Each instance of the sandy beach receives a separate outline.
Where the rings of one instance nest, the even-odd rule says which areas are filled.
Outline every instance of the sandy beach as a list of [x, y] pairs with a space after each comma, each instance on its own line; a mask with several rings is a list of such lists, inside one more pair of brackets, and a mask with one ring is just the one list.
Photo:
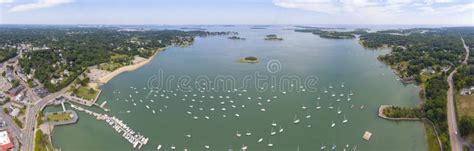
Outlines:
[[92, 70], [91, 72], [101, 72], [99, 73], [94, 73], [97, 75], [95, 76], [99, 75], [99, 77], [90, 77], [91, 79], [91, 83], [90, 81], [89, 86], [98, 90], [101, 85], [106, 83], [112, 79], [116, 76], [124, 72], [131, 71], [133, 71], [147, 64], [156, 56], [162, 51], [166, 49], [167, 48], [160, 48], [160, 49], [156, 51], [154, 55], [149, 58], [148, 59], [136, 56], [135, 57], [133, 61], [133, 64], [122, 67], [119, 68], [111, 72], [106, 71], [102, 70], [98, 71], [100, 69], [94, 69], [97, 71]]

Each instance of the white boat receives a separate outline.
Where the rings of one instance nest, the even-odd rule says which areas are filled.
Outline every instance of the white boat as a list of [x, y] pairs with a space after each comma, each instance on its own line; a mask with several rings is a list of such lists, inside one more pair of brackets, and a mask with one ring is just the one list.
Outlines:
[[247, 148], [247, 146], [243, 145], [242, 145], [241, 149], [244, 150], [248, 149]]
[[187, 114], [191, 115], [192, 113], [193, 112], [187, 111]]
[[345, 116], [344, 114], [344, 120], [341, 122], [345, 123], [348, 122], [348, 121]]
[[322, 98], [319, 97], [316, 99], [320, 100]]
[[342, 101], [341, 100], [341, 99], [337, 99], [336, 102]]
[[303, 106], [301, 107], [304, 111], [307, 107], [303, 105]]
[[205, 116], [205, 119], [210, 119], [210, 117], [209, 116]]
[[271, 130], [270, 135], [275, 135], [276, 133], [273, 128], [272, 126]]
[[335, 150], [336, 149], [336, 145], [334, 143], [331, 148], [331, 150]]
[[273, 126], [277, 126], [277, 125], [274, 120], [271, 125]]
[[187, 134], [186, 137], [189, 138], [192, 136], [189, 134]]
[[319, 103], [319, 102], [318, 100], [316, 107], [317, 110], [321, 109], [321, 107]]
[[335, 97], [336, 94], [334, 93], [330, 96]]
[[236, 135], [237, 137], [241, 137], [241, 135], [237, 130]]
[[297, 119], [297, 115], [295, 113], [294, 122], [292, 123], [297, 124], [300, 122], [300, 119]]
[[271, 140], [268, 141], [270, 142], [266, 145], [269, 147], [273, 147], [273, 143], [272, 145]]
[[263, 112], [265, 112], [267, 110], [264, 108], [259, 109]]
[[328, 93], [327, 89], [326, 91], [325, 89], [324, 93]]
[[235, 114], [236, 117], [240, 117], [240, 115], [239, 114]]
[[211, 147], [208, 145], [203, 146], [207, 149], [209, 149]]
[[337, 124], [336, 123], [335, 124], [333, 120], [331, 126], [332, 127], [333, 127]]
[[258, 141], [259, 143], [263, 141], [263, 138], [260, 138]]
[[248, 128], [247, 131], [246, 136], [251, 136], [252, 134], [249, 130]]
[[162, 147], [162, 145], [160, 144], [157, 146], [157, 150], [160, 150]]
[[331, 105], [333, 104], [331, 103], [328, 108], [330, 109], [334, 109], [335, 108]]
[[342, 109], [341, 111], [339, 106], [338, 109], [337, 114], [341, 114], [342, 113]]
[[152, 113], [155, 114], [157, 112], [154, 110], [152, 110]]
[[279, 131], [281, 133], [285, 130], [280, 126]]
[[171, 147], [172, 150], [175, 150], [176, 148], [174, 145], [174, 143]]
[[323, 145], [319, 148], [322, 150], [326, 149], [327, 147], [324, 145]]
[[309, 112], [306, 113], [308, 114], [304, 117], [308, 119], [311, 118], [311, 114], [310, 116]]

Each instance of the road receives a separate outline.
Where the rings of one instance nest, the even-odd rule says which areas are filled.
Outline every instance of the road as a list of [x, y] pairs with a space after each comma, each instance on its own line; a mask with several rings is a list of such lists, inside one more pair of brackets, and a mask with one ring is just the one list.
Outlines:
[[5, 114], [3, 111], [0, 111], [0, 117], [2, 117], [2, 119], [6, 122], [8, 131], [11, 133], [12, 137], [16, 138], [21, 141], [22, 140], [21, 136], [22, 138], [22, 133], [21, 129], [19, 129], [10, 116]]
[[22, 147], [22, 150], [29, 151], [33, 150], [34, 144], [34, 139], [35, 127], [38, 113], [49, 103], [55, 98], [60, 95], [64, 94], [69, 88], [69, 86], [68, 86], [57, 92], [53, 93], [38, 101], [34, 104], [28, 108], [26, 115], [27, 119], [25, 124], [24, 135], [23, 139], [24, 143]]
[[[456, 112], [454, 102], [454, 95], [453, 97], [454, 92], [453, 75], [458, 71], [456, 70], [460, 67], [457, 67], [450, 73], [447, 79], [447, 80], [449, 87], [447, 94], [447, 116], [449, 131], [449, 136], [450, 140], [451, 148], [452, 151], [462, 151], [462, 144], [461, 140], [462, 140], [458, 134], [458, 129], [456, 117]], [[461, 38], [463, 44], [466, 51], [466, 55], [464, 61], [463, 61], [461, 66], [467, 64], [467, 61], [469, 57], [469, 49], [465, 43], [463, 38]]]

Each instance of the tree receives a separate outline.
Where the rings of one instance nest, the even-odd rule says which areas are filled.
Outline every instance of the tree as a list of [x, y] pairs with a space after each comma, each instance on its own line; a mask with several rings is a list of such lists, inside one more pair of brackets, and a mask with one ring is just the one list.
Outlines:
[[472, 117], [466, 116], [462, 116], [464, 117], [461, 117], [459, 128], [459, 133], [460, 131], [461, 136], [464, 136], [462, 137], [469, 135], [469, 134], [474, 132], [474, 118]]

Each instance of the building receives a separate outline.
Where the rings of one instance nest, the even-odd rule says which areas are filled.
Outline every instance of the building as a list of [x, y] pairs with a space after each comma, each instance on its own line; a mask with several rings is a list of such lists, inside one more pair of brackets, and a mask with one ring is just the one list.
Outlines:
[[6, 151], [14, 147], [14, 145], [10, 135], [7, 130], [4, 130], [0, 131], [0, 151]]
[[465, 88], [464, 88], [460, 90], [460, 94], [461, 96], [470, 95], [471, 93], [471, 91], [474, 90], [474, 89], [472, 89], [472, 86], [471, 89]]
[[13, 117], [17, 117], [19, 115], [20, 111], [20, 109], [16, 108], [15, 107], [12, 111], [11, 113], [10, 111], [10, 115]]
[[24, 86], [20, 84], [21, 85], [19, 85], [15, 87], [10, 88], [7, 93], [11, 96], [14, 97], [12, 96], [17, 96], [21, 91], [25, 89], [25, 88]]

